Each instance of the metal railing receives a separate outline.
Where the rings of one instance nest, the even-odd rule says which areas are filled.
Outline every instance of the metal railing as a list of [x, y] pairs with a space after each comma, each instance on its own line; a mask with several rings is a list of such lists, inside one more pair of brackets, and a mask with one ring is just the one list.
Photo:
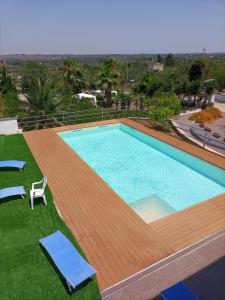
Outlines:
[[132, 110], [127, 106], [122, 109], [110, 108], [98, 108], [90, 110], [75, 111], [65, 112], [58, 112], [54, 114], [42, 115], [34, 116], [18, 117], [18, 127], [24, 131], [47, 128], [58, 127], [66, 125], [96, 121], [103, 120], [133, 116], [137, 116], [141, 114], [141, 112], [137, 110]]
[[[113, 119], [125, 117], [132, 117], [135, 119], [150, 119], [145, 111], [135, 108], [131, 106], [115, 106], [108, 108], [103, 107], [77, 111], [64, 111], [46, 115], [40, 115], [20, 117], [18, 119], [18, 127], [24, 131], [56, 127], [81, 123], [84, 123], [96, 121]], [[173, 125], [179, 132], [183, 131], [184, 135], [190, 140], [194, 138], [194, 139], [199, 141], [198, 144], [204, 148], [207, 145], [220, 150], [225, 151], [225, 140], [221, 137], [216, 137], [210, 132], [201, 127], [196, 123], [194, 123], [191, 125], [175, 120], [169, 120]]]

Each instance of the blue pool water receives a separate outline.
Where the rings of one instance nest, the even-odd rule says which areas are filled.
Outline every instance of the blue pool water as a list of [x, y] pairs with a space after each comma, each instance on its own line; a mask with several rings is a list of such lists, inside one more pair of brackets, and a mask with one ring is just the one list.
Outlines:
[[82, 159], [87, 162], [92, 169], [129, 205], [147, 222], [149, 222], [175, 212], [181, 210], [225, 192], [225, 171], [217, 167], [184, 152], [178, 149], [123, 124], [113, 124], [115, 125], [101, 126], [78, 130], [60, 132], [59, 135]]

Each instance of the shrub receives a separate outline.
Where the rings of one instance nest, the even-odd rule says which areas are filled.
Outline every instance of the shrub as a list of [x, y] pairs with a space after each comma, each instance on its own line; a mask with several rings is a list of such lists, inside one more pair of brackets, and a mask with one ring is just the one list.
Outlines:
[[20, 111], [20, 103], [18, 99], [17, 94], [14, 92], [8, 92], [8, 93], [0, 95], [0, 115], [1, 117], [5, 117], [16, 116]]
[[156, 121], [160, 123], [166, 127], [168, 127], [169, 126], [168, 119], [173, 116], [173, 110], [168, 107], [154, 107], [149, 113], [150, 119]]
[[151, 99], [151, 104], [155, 107], [149, 111], [149, 117], [154, 121], [161, 123], [164, 127], [168, 128], [169, 127], [169, 123], [168, 119], [178, 114], [181, 110], [181, 105], [179, 100], [177, 96], [173, 94], [167, 93], [161, 93]]
[[206, 109], [201, 111], [202, 112], [195, 113], [189, 117], [189, 120], [194, 121], [198, 123], [212, 123], [216, 120], [223, 117], [222, 113], [221, 112], [218, 108], [212, 107]]

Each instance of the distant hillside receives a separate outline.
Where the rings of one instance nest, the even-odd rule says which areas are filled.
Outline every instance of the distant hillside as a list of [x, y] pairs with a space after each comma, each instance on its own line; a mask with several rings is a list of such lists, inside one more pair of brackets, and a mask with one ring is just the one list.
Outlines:
[[[36, 60], [40, 61], [59, 60], [65, 59], [69, 57], [73, 57], [78, 59], [79, 60], [83, 61], [92, 60], [98, 60], [98, 61], [108, 57], [112, 57], [117, 58], [122, 60], [143, 59], [149, 59], [156, 58], [157, 54], [152, 54], [145, 53], [141, 54], [113, 54], [85, 55], [81, 55], [67, 54], [63, 55], [59, 54], [35, 54], [31, 55], [25, 54], [16, 54], [4, 55], [0, 55], [0, 60], [5, 60], [9, 61], [16, 60]], [[203, 54], [201, 53], [190, 53], [192, 54], [186, 53], [176, 53], [178, 54], [174, 54], [173, 53], [174, 57], [181, 58], [188, 58], [202, 56]], [[203, 55], [207, 56], [216, 57], [220, 58], [224, 57], [225, 59], [225, 53], [211, 53]], [[168, 54], [161, 54], [162, 56], [166, 56]]]

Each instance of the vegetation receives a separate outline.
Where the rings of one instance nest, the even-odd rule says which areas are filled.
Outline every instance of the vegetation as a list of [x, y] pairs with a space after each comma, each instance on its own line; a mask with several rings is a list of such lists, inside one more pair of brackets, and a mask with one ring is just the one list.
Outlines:
[[74, 94], [76, 94], [80, 93], [85, 86], [85, 79], [83, 69], [80, 63], [74, 59], [71, 58], [64, 61], [64, 67], [63, 71], [64, 73], [64, 77], [65, 83], [71, 87]]
[[170, 67], [175, 65], [175, 61], [172, 53], [169, 53], [166, 57], [165, 64], [166, 66], [170, 66]]
[[2, 68], [0, 71], [0, 116], [4, 116], [8, 117], [9, 116], [15, 116], [19, 111], [21, 106], [17, 96], [16, 88], [10, 75], [8, 75], [7, 68], [5, 63], [3, 63]]
[[105, 93], [107, 101], [107, 107], [112, 105], [112, 89], [116, 87], [118, 84], [121, 78], [121, 75], [118, 68], [118, 62], [114, 59], [108, 59], [104, 61], [99, 72], [98, 76], [99, 80], [97, 84], [105, 91]]
[[222, 113], [221, 112], [218, 108], [210, 107], [205, 109], [200, 112], [192, 114], [189, 118], [189, 120], [194, 121], [201, 124], [208, 124], [212, 123], [216, 120], [223, 117]]
[[176, 115], [180, 112], [182, 108], [178, 97], [174, 94], [168, 94], [164, 93], [157, 96], [152, 99], [152, 104], [154, 104], [153, 108], [149, 110], [149, 116], [151, 120], [158, 122], [165, 126], [166, 128], [169, 127], [169, 121], [168, 123], [169, 118], [170, 118]]
[[163, 60], [162, 55], [158, 54], [157, 57], [157, 59], [156, 59], [158, 63], [162, 63]]
[[47, 199], [48, 205], [44, 206], [40, 203], [35, 205], [34, 210], [31, 210], [29, 203], [29, 192], [32, 182], [39, 181], [43, 176], [30, 151], [22, 135], [0, 136], [0, 155], [1, 159], [14, 159], [23, 160], [27, 162], [26, 166], [22, 172], [9, 170], [1, 171], [1, 188], [17, 185], [24, 185], [27, 194], [24, 200], [20, 197], [11, 198], [5, 201], [1, 200], [1, 208], [0, 212], [1, 226], [1, 237], [0, 260], [1, 270], [0, 274], [1, 286], [1, 299], [11, 299], [38, 300], [43, 299], [47, 300], [58, 299], [95, 300], [100, 299], [96, 279], [91, 280], [76, 291], [72, 296], [68, 294], [65, 288], [65, 284], [60, 278], [53, 265], [46, 256], [39, 245], [38, 240], [42, 237], [46, 236], [58, 230], [62, 231], [72, 242], [79, 251], [83, 254], [72, 234], [58, 215], [52, 199], [51, 191], [47, 187]]
[[41, 63], [42, 62], [32, 61], [28, 61], [24, 63], [21, 69], [21, 81], [20, 88], [22, 93], [25, 94], [27, 93], [32, 82], [38, 78], [42, 78], [42, 80], [46, 80], [48, 78], [49, 74], [47, 66]]
[[39, 77], [32, 80], [29, 84], [28, 90], [26, 95], [28, 103], [32, 112], [36, 114], [41, 114], [45, 113], [48, 114], [55, 112], [56, 109], [60, 102], [60, 100], [56, 98], [57, 91], [54, 86], [54, 83], [51, 78], [44, 79]]
[[134, 91], [136, 94], [141, 93], [142, 93], [150, 97], [152, 97], [156, 91], [161, 90], [162, 92], [163, 87], [163, 83], [161, 79], [156, 77], [155, 75], [151, 75], [150, 73], [146, 73], [142, 78], [139, 83], [135, 86], [134, 87]]
[[0, 91], [2, 94], [6, 94], [10, 92], [15, 92], [16, 90], [16, 89], [11, 77], [8, 75], [7, 68], [5, 62], [4, 62], [2, 67], [0, 81]]
[[199, 80], [203, 77], [203, 73], [205, 66], [203, 62], [204, 61], [198, 60], [197, 60], [193, 62], [190, 68], [189, 73], [189, 79], [190, 81]]
[[215, 87], [219, 89], [223, 89], [225, 86], [225, 63], [222, 64], [222, 63], [217, 66], [216, 70], [213, 71], [213, 73], [215, 80], [216, 84], [215, 82]]
[[0, 92], [0, 117], [5, 117], [16, 116], [20, 111], [20, 107], [21, 105], [18, 99], [17, 94], [13, 91], [9, 92], [5, 93], [7, 94], [1, 94]]
[[[39, 114], [46, 115], [62, 112], [74, 112], [84, 110], [96, 110], [89, 99], [79, 101], [75, 94], [83, 91], [89, 93], [99, 88], [104, 92], [97, 96], [98, 107], [112, 107], [117, 110], [129, 107], [133, 110], [145, 112], [151, 109], [153, 118], [162, 119], [176, 112], [162, 102], [160, 106], [156, 104], [157, 97], [168, 95], [178, 96], [183, 107], [195, 106], [200, 107], [210, 105], [211, 96], [215, 89], [222, 90], [225, 86], [225, 64], [222, 56], [217, 54], [213, 57], [197, 55], [193, 56], [183, 55], [174, 55], [170, 53], [166, 55], [145, 55], [115, 56], [83, 56], [59, 59], [28, 61], [12, 61], [10, 67], [15, 73], [8, 73], [5, 63], [1, 68], [0, 83], [0, 116], [30, 115]], [[164, 72], [155, 72], [152, 67], [157, 62], [164, 63]], [[112, 89], [116, 89], [118, 93], [117, 97], [112, 95]], [[22, 102], [17, 98], [21, 99], [21, 93], [25, 96]]]

